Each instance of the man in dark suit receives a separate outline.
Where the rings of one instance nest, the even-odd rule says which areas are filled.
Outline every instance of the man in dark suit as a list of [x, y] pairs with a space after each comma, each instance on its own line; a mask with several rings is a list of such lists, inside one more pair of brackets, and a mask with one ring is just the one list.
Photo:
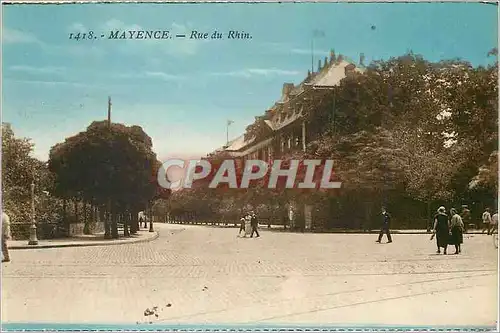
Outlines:
[[252, 211], [250, 215], [251, 215], [251, 230], [252, 228], [251, 237], [252, 239], [254, 232], [256, 233], [256, 237], [260, 237], [260, 236], [257, 229], [258, 225], [258, 221], [255, 213]]
[[382, 207], [382, 225], [377, 242], [380, 243], [384, 233], [387, 233], [388, 243], [392, 243], [392, 239], [389, 228], [390, 226], [390, 222], [391, 218], [389, 214], [386, 210], [385, 207]]

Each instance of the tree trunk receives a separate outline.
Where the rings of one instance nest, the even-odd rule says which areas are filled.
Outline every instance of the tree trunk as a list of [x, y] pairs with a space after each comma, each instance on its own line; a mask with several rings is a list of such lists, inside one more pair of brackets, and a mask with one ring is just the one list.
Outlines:
[[152, 206], [149, 207], [150, 224], [149, 228], [149, 232], [154, 232], [153, 225], [153, 213]]
[[432, 227], [432, 223], [431, 208], [431, 203], [429, 199], [427, 202], [427, 232], [430, 232]]
[[105, 217], [104, 222], [105, 236], [104, 234], [105, 239], [110, 239], [111, 237], [111, 223], [112, 225], [111, 216], [111, 204], [109, 200], [108, 203], [106, 210], [105, 208]]
[[67, 213], [67, 199], [63, 199], [63, 224], [64, 228], [66, 228], [68, 235], [69, 233], [69, 223]]
[[135, 210], [131, 210], [130, 215], [130, 233], [133, 234], [137, 234], [138, 228], [138, 224], [137, 213]]
[[83, 209], [84, 227], [84, 234], [88, 235], [91, 234], [90, 225], [90, 219], [87, 218], [87, 203], [85, 200], [83, 203]]
[[124, 233], [124, 237], [128, 237], [130, 236], [129, 227], [130, 216], [128, 208], [123, 215], [123, 219]]
[[111, 212], [111, 234], [112, 238], [117, 239], [119, 238], [118, 231], [118, 220], [117, 222], [118, 215], [116, 211], [116, 207], [112, 207]]
[[75, 223], [78, 224], [79, 220], [78, 204], [78, 200], [74, 200], [76, 201], [73, 201], [75, 214]]
[[366, 202], [365, 203], [365, 229], [369, 231], [369, 233], [372, 229], [372, 224], [373, 226], [372, 219], [372, 209], [373, 203], [368, 201]]

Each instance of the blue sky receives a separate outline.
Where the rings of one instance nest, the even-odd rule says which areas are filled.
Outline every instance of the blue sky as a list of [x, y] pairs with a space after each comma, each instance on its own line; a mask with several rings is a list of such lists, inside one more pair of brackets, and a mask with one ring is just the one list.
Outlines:
[[[51, 146], [84, 129], [94, 120], [106, 119], [107, 96], [111, 94], [113, 103], [113, 121], [141, 125], [153, 139], [154, 148], [160, 158], [201, 156], [225, 144], [227, 118], [236, 121], [230, 128], [231, 138], [241, 134], [247, 125], [279, 99], [284, 82], [300, 83], [311, 66], [311, 35], [314, 30], [321, 30], [326, 35], [314, 39], [315, 51], [314, 66], [329, 53], [330, 48], [355, 60], [364, 52], [367, 61], [401, 55], [410, 50], [434, 61], [459, 57], [478, 65], [493, 62], [485, 56], [490, 49], [497, 46], [497, 8], [491, 5], [458, 3], [404, 4], [293, 3], [288, 4], [268, 3], [264, 4], [82, 4], [60, 5], [3, 5], [2, 121], [11, 123], [17, 135], [34, 139], [36, 157], [46, 160]], [[110, 29], [170, 30], [174, 33], [188, 33], [192, 30], [226, 33], [230, 30], [246, 31], [252, 35], [252, 40], [100, 40], [68, 40], [69, 33], [90, 31], [108, 34]]]

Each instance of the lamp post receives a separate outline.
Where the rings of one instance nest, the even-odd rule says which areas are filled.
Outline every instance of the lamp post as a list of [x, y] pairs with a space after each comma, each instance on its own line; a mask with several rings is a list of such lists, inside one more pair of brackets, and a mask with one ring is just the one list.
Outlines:
[[38, 245], [37, 232], [37, 228], [35, 218], [35, 195], [34, 193], [35, 185], [33, 181], [31, 184], [31, 211], [32, 223], [30, 229], [30, 235], [28, 245]]
[[153, 223], [153, 205], [149, 205], [148, 209], [149, 211], [150, 221], [149, 228], [149, 232], [154, 232]]

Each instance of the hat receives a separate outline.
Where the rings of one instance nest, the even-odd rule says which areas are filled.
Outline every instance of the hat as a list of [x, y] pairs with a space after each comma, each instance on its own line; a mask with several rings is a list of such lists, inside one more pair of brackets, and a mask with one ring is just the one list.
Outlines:
[[438, 208], [438, 212], [444, 213], [446, 210], [447, 209], [443, 206], [442, 206]]

